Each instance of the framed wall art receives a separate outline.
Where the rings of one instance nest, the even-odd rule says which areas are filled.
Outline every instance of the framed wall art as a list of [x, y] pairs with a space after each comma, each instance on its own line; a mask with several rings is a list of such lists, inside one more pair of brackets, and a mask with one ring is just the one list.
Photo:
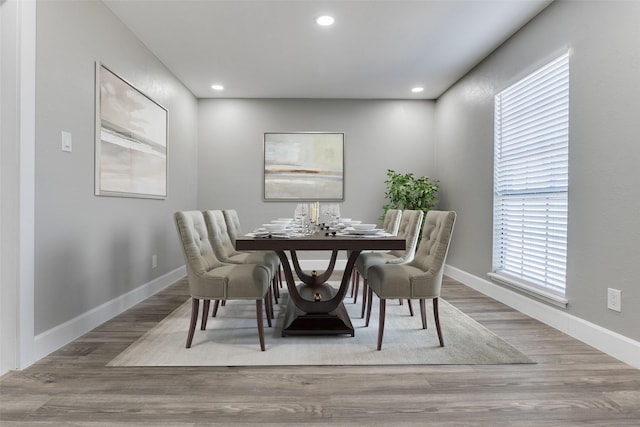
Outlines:
[[264, 201], [344, 201], [344, 133], [330, 132], [285, 132], [283, 133], [264, 133]]
[[168, 111], [162, 106], [97, 61], [96, 66], [96, 112], [95, 163], [95, 195], [163, 199], [167, 197], [167, 131]]

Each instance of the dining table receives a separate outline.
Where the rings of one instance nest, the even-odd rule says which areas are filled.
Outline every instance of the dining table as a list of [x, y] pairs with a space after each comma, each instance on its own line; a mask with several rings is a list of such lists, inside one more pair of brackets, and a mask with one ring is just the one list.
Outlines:
[[[321, 229], [314, 232], [301, 235], [281, 236], [269, 234], [256, 236], [251, 234], [236, 238], [235, 246], [238, 251], [274, 251], [280, 259], [291, 303], [287, 303], [282, 330], [282, 336], [297, 335], [355, 335], [355, 331], [343, 302], [349, 286], [356, 260], [362, 251], [377, 250], [404, 250], [406, 243], [404, 238], [383, 234], [366, 235], [331, 232]], [[330, 255], [325, 271], [303, 271], [298, 256], [299, 251], [329, 251]], [[346, 251], [347, 260], [339, 287], [337, 289], [327, 283], [333, 272], [339, 251]], [[301, 283], [297, 284], [293, 274], [293, 269]]]

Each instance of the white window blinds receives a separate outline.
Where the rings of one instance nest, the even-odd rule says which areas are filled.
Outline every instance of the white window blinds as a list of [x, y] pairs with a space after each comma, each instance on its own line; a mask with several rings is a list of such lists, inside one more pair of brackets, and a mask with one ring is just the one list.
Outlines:
[[493, 277], [498, 274], [503, 280], [515, 279], [513, 283], [563, 296], [565, 292], [567, 240], [568, 152], [569, 110], [569, 57], [567, 53], [497, 95], [495, 99], [494, 183]]

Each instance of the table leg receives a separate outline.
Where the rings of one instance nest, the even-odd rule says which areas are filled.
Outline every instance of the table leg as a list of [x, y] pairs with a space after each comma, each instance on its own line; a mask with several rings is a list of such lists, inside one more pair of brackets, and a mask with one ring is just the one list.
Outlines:
[[297, 286], [285, 251], [276, 251], [280, 258], [291, 301], [287, 306], [282, 335], [311, 335], [348, 334], [354, 337], [354, 329], [347, 312], [342, 302], [348, 288], [352, 271], [360, 251], [354, 251], [350, 252], [340, 286], [337, 290], [325, 283], [333, 271], [338, 251], [333, 251], [330, 263], [326, 271], [320, 274], [314, 271], [311, 275], [304, 273], [300, 268], [298, 259], [295, 251], [291, 251], [291, 260], [296, 272], [303, 283]]

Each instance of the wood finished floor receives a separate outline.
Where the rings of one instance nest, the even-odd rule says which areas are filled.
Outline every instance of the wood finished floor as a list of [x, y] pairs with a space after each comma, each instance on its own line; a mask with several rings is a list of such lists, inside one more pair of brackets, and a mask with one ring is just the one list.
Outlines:
[[446, 277], [442, 294], [444, 298], [535, 360], [535, 365], [351, 367], [117, 368], [104, 366], [113, 358], [188, 298], [185, 281], [177, 283], [26, 369], [5, 375], [0, 382], [0, 426], [165, 426], [246, 425], [277, 426], [290, 425], [321, 426], [337, 425], [398, 426], [640, 426], [640, 371], [625, 364]]

